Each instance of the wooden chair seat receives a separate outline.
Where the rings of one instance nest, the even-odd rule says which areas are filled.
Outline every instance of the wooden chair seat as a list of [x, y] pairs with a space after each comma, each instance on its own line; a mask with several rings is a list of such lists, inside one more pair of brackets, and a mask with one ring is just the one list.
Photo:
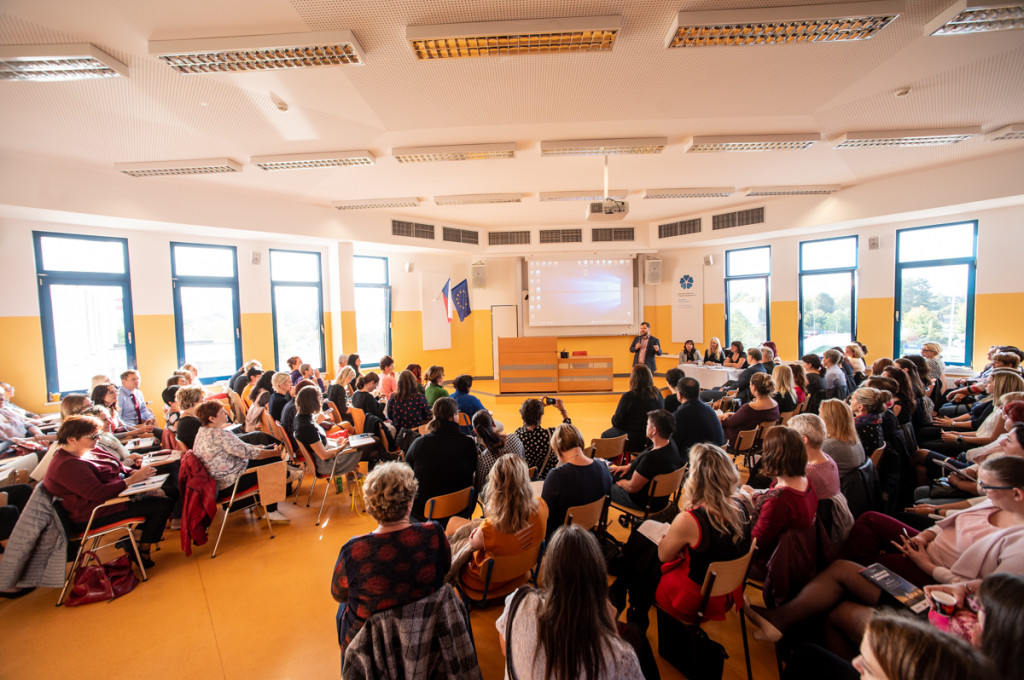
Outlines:
[[583, 451], [586, 455], [592, 458], [611, 459], [617, 458], [623, 454], [628, 435], [622, 435], [614, 438], [599, 438], [591, 439], [590, 445]]

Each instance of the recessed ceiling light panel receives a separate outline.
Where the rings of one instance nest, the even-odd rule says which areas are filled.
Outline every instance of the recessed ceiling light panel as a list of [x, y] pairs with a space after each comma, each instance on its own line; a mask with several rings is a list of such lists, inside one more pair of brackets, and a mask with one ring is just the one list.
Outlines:
[[915, 147], [945, 145], [957, 143], [981, 134], [980, 126], [955, 128], [920, 130], [890, 131], [855, 132], [846, 133], [837, 138], [834, 143], [834, 148], [841, 149], [876, 147]]
[[597, 189], [589, 191], [581, 191], [575, 192], [571, 191], [541, 192], [539, 195], [539, 202], [578, 201], [593, 201], [600, 200], [606, 197], [622, 200], [628, 195], [629, 190], [609, 190], [607, 197], [603, 189]]
[[217, 159], [204, 159], [133, 163], [115, 163], [114, 166], [116, 170], [133, 177], [143, 177], [177, 175], [210, 174], [241, 172], [243, 165], [229, 158], [219, 158]]
[[602, 139], [541, 141], [541, 157], [564, 156], [620, 155], [641, 154], [652, 154], [661, 153], [669, 141], [665, 136], [656, 138]]
[[452, 59], [537, 54], [611, 51], [620, 27], [622, 18], [618, 16], [589, 17], [411, 26], [406, 29], [408, 41], [418, 60]]
[[375, 157], [370, 151], [328, 152], [283, 155], [257, 156], [250, 158], [251, 164], [268, 171], [361, 165], [373, 165]]
[[220, 37], [196, 39], [149, 41], [149, 52], [184, 74], [259, 71], [292, 68], [302, 68], [363, 63], [363, 52], [351, 31], [336, 31], [252, 36]]
[[984, 136], [986, 141], [1003, 141], [1024, 140], [1024, 123], [1019, 123], [1008, 125], [988, 133]]
[[127, 76], [128, 66], [91, 44], [57, 44], [53, 45], [16, 45], [0, 46], [0, 81], [62, 81], [113, 78]]
[[871, 2], [706, 11], [679, 13], [665, 43], [667, 48], [784, 44], [811, 42], [831, 42], [865, 40], [872, 37], [892, 22], [903, 10], [903, 0], [883, 0]]
[[355, 210], [381, 208], [392, 208], [415, 207], [421, 203], [418, 197], [405, 197], [403, 198], [376, 198], [364, 199], [344, 200], [332, 202], [332, 207], [341, 210]]
[[688, 153], [738, 152], [747, 152], [789, 150], [801, 150], [809, 148], [821, 140], [821, 135], [817, 133], [801, 133], [795, 134], [761, 135], [738, 135], [694, 136], [684, 145]]
[[988, 3], [974, 4], [964, 0], [958, 0], [926, 26], [926, 32], [933, 36], [955, 35], [1018, 29], [1024, 28], [1024, 3]]
[[479, 144], [427, 147], [409, 147], [392, 149], [392, 155], [398, 162], [404, 163], [443, 161], [455, 161], [501, 159], [511, 159], [515, 157], [516, 143], [497, 143], [495, 144]]
[[522, 193], [504, 193], [502, 194], [477, 194], [434, 196], [434, 203], [439, 206], [501, 203], [520, 203], [523, 197]]
[[736, 192], [735, 187], [696, 187], [694, 188], [683, 188], [649, 189], [645, 190], [644, 199], [717, 198], [730, 196]]
[[841, 185], [807, 185], [803, 186], [777, 186], [751, 187], [745, 192], [747, 196], [755, 197], [791, 196], [808, 195], [825, 195], [837, 192], [842, 188]]

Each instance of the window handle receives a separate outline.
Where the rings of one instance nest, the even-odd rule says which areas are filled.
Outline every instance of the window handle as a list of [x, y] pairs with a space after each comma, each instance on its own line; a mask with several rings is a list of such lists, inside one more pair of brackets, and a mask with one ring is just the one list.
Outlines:
[[128, 342], [131, 343], [133, 342], [133, 334], [132, 332], [128, 332]]
[[240, 329], [238, 328], [236, 328], [236, 338], [240, 338]]

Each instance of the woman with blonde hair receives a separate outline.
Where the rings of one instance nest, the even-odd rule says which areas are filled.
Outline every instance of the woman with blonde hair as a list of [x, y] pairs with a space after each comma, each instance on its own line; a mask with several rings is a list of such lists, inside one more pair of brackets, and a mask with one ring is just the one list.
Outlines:
[[[534, 495], [525, 461], [518, 455], [502, 455], [494, 464], [487, 476], [487, 494], [484, 506], [484, 519], [469, 537], [469, 544], [475, 551], [461, 572], [461, 582], [470, 588], [481, 592], [485, 586], [483, 572], [486, 562], [493, 557], [517, 555], [539, 544], [544, 540], [548, 511], [546, 503]], [[528, 579], [524, 574], [509, 581], [491, 581], [487, 589], [497, 597], [512, 591]]]
[[379, 524], [371, 533], [351, 538], [341, 549], [334, 569], [331, 587], [332, 596], [339, 604], [337, 619], [339, 644], [344, 649], [371, 615], [382, 610], [398, 607], [422, 598], [440, 589], [451, 563], [451, 550], [441, 527], [437, 522], [413, 523], [410, 514], [419, 485], [412, 469], [406, 463], [386, 462], [376, 466], [365, 478], [363, 489], [367, 513]]
[[772, 372], [772, 379], [776, 385], [776, 390], [771, 396], [777, 403], [779, 407], [780, 413], [788, 413], [796, 410], [799, 401], [797, 393], [794, 386], [794, 378], [792, 369], [789, 365], [781, 364], [775, 366]]
[[612, 477], [607, 465], [595, 461], [583, 452], [584, 440], [579, 430], [570, 423], [564, 422], [555, 428], [549, 443], [558, 460], [559, 466], [549, 472], [543, 484], [542, 497], [549, 509], [547, 535], [551, 535], [564, 521], [568, 508], [591, 503], [609, 494], [612, 481]]
[[864, 360], [865, 355], [861, 346], [857, 343], [852, 343], [845, 346], [844, 353], [850, 364], [855, 375], [857, 374], [864, 375], [866, 371], [866, 366]]
[[337, 406], [342, 411], [346, 411], [348, 400], [352, 396], [353, 392], [351, 385], [356, 376], [354, 368], [347, 365], [340, 369], [336, 377], [328, 388], [326, 395], [328, 400]]
[[1000, 404], [1003, 396], [1009, 393], [1024, 391], [1024, 377], [1015, 371], [999, 369], [991, 374], [986, 389], [989, 395], [984, 401], [989, 407], [989, 412], [976, 431], [956, 431], [942, 432], [939, 439], [919, 442], [919, 449], [934, 452], [946, 457], [956, 456], [974, 448], [990, 444], [1007, 430], [1000, 409], [995, 407]]
[[854, 470], [866, 461], [866, 451], [859, 437], [852, 409], [844, 402], [833, 398], [822, 402], [819, 411], [819, 415], [824, 423], [827, 435], [819, 448], [834, 460], [838, 468], [840, 478]]
[[709, 342], [708, 347], [705, 351], [703, 359], [703, 364], [722, 364], [725, 360], [725, 356], [722, 350], [721, 342], [718, 337], [712, 337]]

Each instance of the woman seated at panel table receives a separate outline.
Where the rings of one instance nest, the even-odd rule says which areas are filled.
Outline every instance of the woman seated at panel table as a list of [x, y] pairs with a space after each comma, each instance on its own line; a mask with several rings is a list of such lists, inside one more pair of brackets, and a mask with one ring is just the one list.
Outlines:
[[[84, 530], [94, 509], [106, 501], [116, 497], [130, 485], [143, 481], [156, 473], [155, 468], [149, 467], [133, 470], [125, 466], [113, 455], [95, 447], [104, 426], [99, 419], [89, 416], [73, 416], [62, 422], [57, 437], [58, 448], [53, 457], [42, 483], [51, 494], [62, 499], [62, 504], [72, 525], [70, 530], [79, 532]], [[173, 501], [167, 497], [146, 494], [133, 497], [129, 503], [110, 507], [96, 513], [106, 523], [137, 516], [145, 517], [138, 546], [144, 567], [153, 566], [150, 556], [151, 545], [162, 540], [164, 527], [172, 510]], [[134, 559], [129, 542], [124, 538], [117, 545]]]
[[718, 337], [712, 337], [709, 342], [708, 348], [704, 351], [703, 362], [705, 364], [716, 364], [720, 365], [724, 363], [726, 357], [723, 351], [722, 352], [721, 342]]
[[737, 340], [731, 343], [728, 351], [726, 352], [723, 366], [730, 368], [745, 369], [748, 365], [746, 353], [742, 342]]
[[402, 606], [431, 594], [441, 588], [451, 564], [451, 549], [441, 526], [435, 522], [413, 523], [409, 517], [419, 484], [408, 463], [388, 462], [378, 466], [367, 475], [363, 488], [367, 513], [379, 524], [371, 533], [351, 538], [341, 549], [334, 570], [330, 592], [339, 605], [337, 616], [338, 640], [342, 650], [350, 643], [367, 619], [376, 612]]
[[[244, 477], [239, 489], [256, 484], [256, 471], [251, 468], [273, 463], [284, 458], [283, 447], [264, 448], [245, 443], [232, 433], [222, 429], [228, 422], [227, 412], [218, 401], [207, 401], [196, 407], [196, 415], [202, 426], [196, 436], [192, 451], [203, 463], [211, 477], [218, 482], [218, 502], [226, 502], [230, 499], [235, 482]], [[266, 506], [270, 521], [276, 523], [289, 523], [290, 519], [279, 511], [275, 503]]]

